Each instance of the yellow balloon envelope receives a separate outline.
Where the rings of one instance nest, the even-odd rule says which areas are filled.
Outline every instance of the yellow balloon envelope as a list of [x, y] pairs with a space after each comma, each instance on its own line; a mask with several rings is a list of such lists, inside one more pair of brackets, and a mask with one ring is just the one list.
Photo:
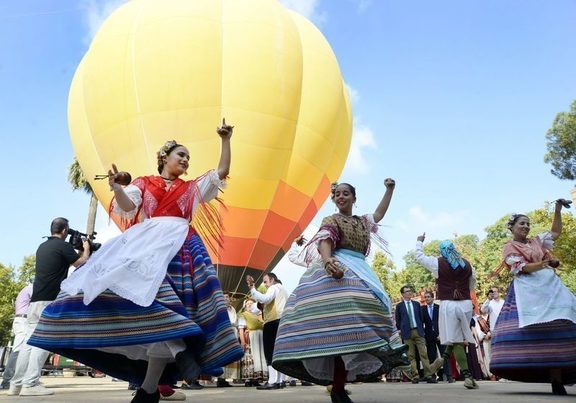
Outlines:
[[[232, 144], [233, 155], [229, 185], [223, 196], [227, 209], [222, 211], [224, 230], [224, 249], [211, 253], [224, 289], [234, 292], [246, 291], [242, 279], [246, 273], [258, 277], [275, 266], [295, 238], [311, 221], [329, 194], [331, 184], [341, 173], [350, 147], [352, 124], [350, 103], [335, 56], [323, 36], [312, 23], [273, 0], [132, 0], [116, 10], [103, 24], [78, 68], [71, 85], [68, 109], [71, 138], [79, 162], [88, 179], [106, 172], [112, 163], [135, 176], [156, 174], [156, 151], [168, 140], [175, 139], [188, 147], [191, 153], [190, 179], [216, 167], [221, 143], [215, 129], [224, 116], [235, 128]], [[112, 196], [106, 181], [89, 181], [101, 203], [108, 207]]]

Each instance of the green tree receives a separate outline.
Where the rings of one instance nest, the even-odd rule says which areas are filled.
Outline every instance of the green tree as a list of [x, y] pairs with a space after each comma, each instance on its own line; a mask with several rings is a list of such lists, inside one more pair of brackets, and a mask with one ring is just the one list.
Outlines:
[[546, 135], [548, 153], [545, 154], [544, 161], [551, 164], [553, 168], [551, 173], [561, 179], [573, 180], [576, 179], [576, 100], [571, 105], [570, 112], [562, 112], [557, 114], [552, 126], [548, 131]]
[[6, 266], [0, 263], [0, 341], [2, 345], [6, 345], [10, 339], [11, 336], [12, 320], [14, 312], [14, 300], [19, 290], [16, 285], [13, 274], [14, 272], [14, 268], [10, 266]]
[[374, 256], [372, 263], [372, 268], [375, 273], [378, 277], [384, 289], [389, 296], [394, 295], [390, 293], [394, 291], [394, 275], [396, 268], [393, 262], [387, 255], [382, 252], [377, 252]]
[[87, 227], [85, 233], [90, 234], [94, 233], [97, 210], [98, 201], [92, 188], [87, 180], [77, 159], [74, 159], [74, 162], [70, 165], [68, 175], [68, 180], [74, 190], [82, 189], [91, 197], [89, 206]]
[[23, 286], [28, 283], [34, 278], [35, 272], [35, 267], [36, 259], [35, 255], [30, 255], [24, 258], [22, 266], [18, 269], [17, 282]]

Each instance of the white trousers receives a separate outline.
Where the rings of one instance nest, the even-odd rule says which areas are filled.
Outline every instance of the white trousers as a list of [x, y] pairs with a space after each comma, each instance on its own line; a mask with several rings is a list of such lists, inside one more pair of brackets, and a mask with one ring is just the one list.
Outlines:
[[25, 342], [19, 351], [14, 375], [11, 380], [11, 385], [29, 387], [38, 386], [42, 368], [49, 355], [49, 352], [36, 347], [30, 346], [27, 342], [37, 326], [40, 317], [45, 307], [51, 303], [51, 301], [37, 301], [30, 304], [27, 316]]

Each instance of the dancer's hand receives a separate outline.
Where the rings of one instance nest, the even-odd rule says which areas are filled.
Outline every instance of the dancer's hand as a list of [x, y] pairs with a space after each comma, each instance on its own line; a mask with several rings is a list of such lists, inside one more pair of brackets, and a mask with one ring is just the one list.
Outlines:
[[324, 267], [327, 273], [331, 276], [336, 279], [339, 279], [343, 277], [343, 269], [342, 271], [340, 263], [335, 257], [331, 257], [324, 261]]
[[302, 246], [306, 241], [306, 240], [303, 235], [299, 235], [294, 241], [298, 246]]
[[108, 177], [110, 188], [110, 190], [115, 190], [119, 188], [121, 189], [123, 187], [116, 181], [121, 178], [120, 177], [121, 173], [118, 171], [117, 167], [113, 162], [112, 167], [112, 169], [109, 169], [108, 173]]
[[422, 242], [424, 242], [425, 238], [425, 231], [423, 234], [417, 237], [417, 241]]
[[255, 283], [255, 282], [252, 276], [248, 275], [246, 275], [245, 278], [245, 280], [249, 288], [253, 288]]
[[222, 123], [222, 125], [216, 129], [217, 133], [219, 134], [222, 139], [230, 139], [232, 135], [234, 127], [235, 126], [228, 125], [226, 124], [225, 119], [226, 118], [223, 118]]

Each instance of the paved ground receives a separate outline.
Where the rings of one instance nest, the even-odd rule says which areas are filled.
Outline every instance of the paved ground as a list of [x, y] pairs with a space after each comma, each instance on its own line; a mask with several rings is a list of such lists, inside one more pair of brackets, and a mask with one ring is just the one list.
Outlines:
[[[464, 402], [469, 403], [503, 403], [510, 402], [527, 403], [576, 401], [576, 386], [566, 387], [570, 396], [564, 397], [552, 396], [549, 384], [528, 384], [512, 382], [480, 382], [480, 390], [466, 390], [461, 381], [453, 384], [441, 383], [437, 384], [385, 383], [357, 384], [348, 386], [352, 393], [351, 397], [355, 403], [411, 403], [420, 402], [433, 403], [437, 402], [446, 403]], [[130, 403], [132, 392], [127, 390], [127, 382], [112, 382], [110, 377], [95, 379], [87, 377], [43, 377], [42, 381], [45, 386], [54, 389], [55, 395], [43, 397], [29, 397], [7, 396], [5, 391], [0, 393], [0, 402], [29, 403], [52, 402], [67, 403], [71, 402], [92, 403]], [[187, 402], [207, 403], [212, 402], [234, 403], [238, 402], [255, 403], [330, 403], [329, 396], [323, 387], [287, 387], [281, 390], [260, 391], [242, 386], [236, 386], [232, 388], [218, 388], [209, 386], [199, 391], [183, 391], [187, 396]]]

